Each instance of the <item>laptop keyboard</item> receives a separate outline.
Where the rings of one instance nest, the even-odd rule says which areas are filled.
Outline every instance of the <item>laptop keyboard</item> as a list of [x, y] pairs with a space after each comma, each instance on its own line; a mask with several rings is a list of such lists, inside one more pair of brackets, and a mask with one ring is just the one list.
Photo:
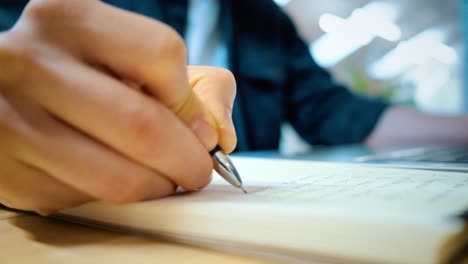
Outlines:
[[425, 162], [448, 163], [468, 163], [468, 147], [422, 147], [418, 148], [414, 148], [392, 151], [358, 158], [362, 161], [400, 161]]

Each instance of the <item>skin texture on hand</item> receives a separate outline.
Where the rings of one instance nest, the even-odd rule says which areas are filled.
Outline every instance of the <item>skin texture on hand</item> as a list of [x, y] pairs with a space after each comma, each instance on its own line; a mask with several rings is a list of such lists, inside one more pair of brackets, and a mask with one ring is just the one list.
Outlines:
[[11, 207], [45, 214], [93, 200], [101, 200], [117, 203], [123, 203], [172, 195], [178, 185], [187, 190], [198, 189], [208, 184], [211, 178], [212, 164], [208, 151], [219, 143], [226, 152], [234, 150], [236, 139], [230, 115], [235, 94], [235, 83], [230, 73], [225, 70], [206, 67], [186, 67], [186, 48], [181, 38], [168, 26], [148, 18], [115, 8], [96, 0], [34, 0], [29, 3], [16, 25], [7, 32], [0, 34], [0, 129], [0, 203]]

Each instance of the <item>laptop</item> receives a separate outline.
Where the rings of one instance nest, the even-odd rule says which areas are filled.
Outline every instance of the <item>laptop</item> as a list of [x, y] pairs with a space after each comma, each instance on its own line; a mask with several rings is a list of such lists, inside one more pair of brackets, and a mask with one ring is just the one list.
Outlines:
[[468, 146], [421, 146], [419, 147], [412, 147], [386, 150], [366, 155], [360, 155], [352, 160], [356, 162], [383, 164], [391, 166], [429, 169], [433, 169], [457, 171], [461, 171], [468, 172]]
[[360, 163], [378, 166], [423, 169], [453, 171], [468, 172], [468, 146], [422, 146], [375, 149], [369, 148], [362, 145], [346, 145], [333, 147], [323, 146], [314, 147], [310, 150], [306, 152], [297, 154], [283, 154], [271, 151], [244, 153], [241, 156], [288, 159], [340, 162]]

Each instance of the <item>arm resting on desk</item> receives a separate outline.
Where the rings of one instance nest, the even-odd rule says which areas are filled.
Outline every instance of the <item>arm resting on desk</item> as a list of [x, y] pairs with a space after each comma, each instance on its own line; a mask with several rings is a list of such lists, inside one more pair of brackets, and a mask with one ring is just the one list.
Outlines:
[[396, 106], [387, 109], [383, 115], [375, 128], [365, 141], [366, 145], [372, 147], [382, 147], [400, 145], [434, 144], [453, 145], [468, 144], [468, 115], [450, 116], [446, 116], [423, 113], [413, 109]]

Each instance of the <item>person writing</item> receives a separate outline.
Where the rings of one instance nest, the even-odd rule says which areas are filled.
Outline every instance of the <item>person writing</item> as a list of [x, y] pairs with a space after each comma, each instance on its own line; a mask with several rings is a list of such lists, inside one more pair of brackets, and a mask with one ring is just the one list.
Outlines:
[[173, 193], [178, 185], [188, 190], [201, 188], [209, 183], [213, 163], [208, 152], [218, 144], [228, 153], [236, 146], [236, 138], [230, 115], [235, 94], [235, 83], [231, 73], [226, 70], [207, 67], [186, 67], [186, 49], [182, 40], [170, 27], [147, 18], [118, 9], [97, 1], [31, 1], [14, 27], [0, 36], [0, 203], [10, 207], [46, 214], [92, 200], [102, 200], [119, 203], [162, 197]]
[[[281, 123], [289, 122], [308, 143], [331, 145], [358, 143], [375, 146], [434, 143], [443, 144], [468, 144], [468, 116], [436, 116], [352, 94], [344, 87], [335, 83], [327, 72], [316, 65], [305, 44], [298, 35], [291, 20], [270, 0], [209, 0], [111, 1], [37, 0], [32, 1], [7, 1], [0, 19], [0, 26], [6, 31], [0, 38], [0, 62], [5, 71], [0, 75], [3, 100], [0, 141], [2, 145], [0, 180], [2, 204], [47, 213], [95, 199], [118, 202], [160, 197], [171, 194], [178, 185], [191, 190], [208, 183], [211, 166], [207, 150], [219, 143], [227, 153], [234, 148], [238, 151], [278, 149]], [[233, 72], [237, 85], [237, 95], [232, 109], [234, 82], [229, 72], [213, 68], [186, 67], [186, 56], [192, 65], [210, 65], [227, 68]], [[167, 23], [185, 37], [188, 55], [180, 38], [158, 20]], [[118, 9], [112, 5], [151, 17], [157, 21]], [[236, 131], [231, 124], [231, 109]], [[38, 132], [27, 132], [33, 126]]]

